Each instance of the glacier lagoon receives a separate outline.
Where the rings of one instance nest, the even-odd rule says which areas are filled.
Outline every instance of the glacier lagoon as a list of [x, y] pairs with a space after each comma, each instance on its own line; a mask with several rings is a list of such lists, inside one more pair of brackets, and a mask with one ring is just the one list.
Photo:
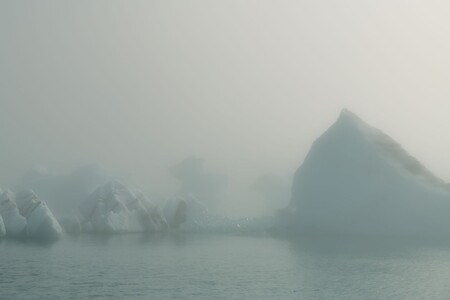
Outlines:
[[[26, 220], [17, 232], [33, 233], [31, 214], [39, 204], [45, 213], [39, 220], [55, 220], [50, 227], [62, 240], [39, 242], [33, 234], [19, 234], [23, 239], [0, 239], [0, 297], [6, 299], [64, 298], [137, 299], [359, 299], [448, 299], [450, 287], [446, 280], [450, 274], [450, 248], [448, 212], [450, 186], [436, 177], [385, 134], [366, 124], [356, 116], [344, 110], [338, 120], [313, 145], [310, 152], [294, 177], [291, 205], [276, 214], [258, 219], [233, 220], [212, 213], [196, 198], [174, 199], [161, 209], [139, 192], [133, 192], [119, 182], [101, 183], [88, 197], [85, 172], [81, 172], [82, 184], [72, 175], [62, 179], [38, 175], [37, 182], [21, 188], [32, 188], [38, 191], [37, 195], [30, 191], [25, 193], [32, 201], [20, 201], [22, 193], [4, 192], [1, 210], [6, 236], [14, 237], [15, 219]], [[39, 196], [49, 201], [49, 207], [58, 211], [57, 203], [63, 198], [71, 204], [74, 198], [87, 198], [78, 215], [62, 221], [63, 229], [77, 237], [62, 234], [58, 223]], [[53, 199], [54, 183], [64, 192]], [[265, 232], [274, 232], [278, 237], [266, 236]], [[75, 190], [76, 197], [65, 197]], [[52, 193], [45, 193], [49, 186]]]
[[53, 243], [40, 243], [29, 241], [6, 239], [0, 240], [0, 293], [2, 299], [79, 299], [83, 298], [110, 299], [447, 299], [450, 294], [450, 285], [447, 280], [450, 275], [450, 241], [337, 237], [302, 237], [295, 241], [263, 236], [209, 235], [188, 234], [156, 235], [134, 234], [107, 236], [86, 234], [75, 238], [66, 237]]

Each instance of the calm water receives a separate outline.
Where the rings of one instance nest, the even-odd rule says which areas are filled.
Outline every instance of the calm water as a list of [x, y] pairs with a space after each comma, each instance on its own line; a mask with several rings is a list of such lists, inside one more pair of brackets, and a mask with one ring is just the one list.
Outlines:
[[439, 243], [427, 241], [417, 242], [391, 240], [304, 238], [296, 242], [266, 237], [230, 236], [184, 236], [148, 237], [140, 235], [127, 235], [104, 237], [86, 235], [76, 239], [66, 238], [50, 245], [10, 240], [0, 240], [0, 299], [102, 298], [107, 299], [262, 299], [450, 299], [450, 243]]

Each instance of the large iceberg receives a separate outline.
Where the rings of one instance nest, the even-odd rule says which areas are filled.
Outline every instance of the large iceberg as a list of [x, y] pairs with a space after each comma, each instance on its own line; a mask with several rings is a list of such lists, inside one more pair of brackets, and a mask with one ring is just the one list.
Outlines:
[[6, 236], [19, 237], [37, 238], [52, 239], [57, 238], [61, 235], [62, 230], [58, 222], [44, 201], [40, 200], [32, 190], [26, 190], [15, 193], [8, 191], [3, 192], [0, 197], [0, 215], [3, 220]]
[[151, 232], [164, 231], [168, 226], [166, 220], [159, 210], [158, 206], [155, 205], [140, 192], [132, 192], [124, 185], [117, 181], [111, 181], [95, 190], [84, 203], [80, 206], [82, 230], [86, 232], [107, 233], [146, 232]]
[[303, 163], [294, 176], [290, 208], [292, 212], [289, 226], [297, 231], [348, 234], [433, 236], [450, 236], [450, 186], [435, 176], [391, 138], [379, 130], [368, 125], [350, 111], [343, 110], [338, 119], [326, 132], [315, 141]]

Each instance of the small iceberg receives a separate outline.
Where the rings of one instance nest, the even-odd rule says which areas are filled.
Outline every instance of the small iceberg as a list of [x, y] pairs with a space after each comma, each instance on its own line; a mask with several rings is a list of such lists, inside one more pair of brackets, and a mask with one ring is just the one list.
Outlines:
[[61, 227], [45, 202], [39, 199], [35, 193], [31, 190], [26, 190], [15, 193], [8, 191], [3, 192], [0, 196], [0, 215], [3, 220], [4, 227], [6, 236], [15, 237], [46, 239], [58, 239], [62, 232]]

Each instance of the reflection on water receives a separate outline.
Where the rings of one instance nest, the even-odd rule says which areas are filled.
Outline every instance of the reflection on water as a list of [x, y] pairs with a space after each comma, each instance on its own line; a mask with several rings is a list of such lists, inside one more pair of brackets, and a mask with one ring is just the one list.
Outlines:
[[447, 281], [450, 274], [450, 242], [433, 240], [386, 239], [339, 237], [303, 237], [295, 241], [266, 237], [194, 235], [180, 233], [172, 235], [149, 235], [133, 234], [112, 236], [86, 235], [74, 238], [66, 238], [53, 244], [8, 240], [0, 240], [0, 295], [2, 299], [15, 298], [27, 299], [44, 298], [86, 298], [93, 297], [108, 299], [138, 298], [145, 299], [151, 298], [240, 299], [393, 299], [447, 299], [450, 294], [450, 287]]

